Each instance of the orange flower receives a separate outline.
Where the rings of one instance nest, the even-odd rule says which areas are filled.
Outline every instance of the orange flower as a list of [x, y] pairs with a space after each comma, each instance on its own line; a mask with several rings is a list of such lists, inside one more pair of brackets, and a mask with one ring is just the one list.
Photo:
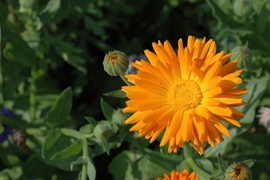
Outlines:
[[166, 174], [164, 174], [164, 178], [159, 178], [156, 180], [198, 180], [200, 179], [196, 177], [196, 173], [194, 172], [193, 171], [190, 175], [189, 172], [186, 168], [183, 172], [172, 171], [170, 175], [170, 177]]
[[143, 60], [137, 61], [132, 65], [138, 69], [138, 74], [131, 74], [124, 76], [135, 85], [129, 86], [123, 86], [122, 89], [130, 100], [127, 101], [123, 112], [134, 114], [125, 121], [128, 124], [135, 124], [129, 131], [138, 131], [140, 137], [144, 136], [152, 142], [165, 130], [159, 146], [163, 146], [169, 143], [169, 152], [176, 152], [179, 147], [183, 147], [185, 143], [190, 141], [199, 154], [204, 154], [204, 142], [207, 141], [211, 146], [215, 147], [215, 142], [221, 143], [223, 140], [222, 134], [230, 137], [230, 132], [221, 121], [240, 127], [241, 126], [235, 118], [244, 118], [243, 114], [233, 107], [245, 104], [240, 96], [248, 92], [243, 88], [233, 88], [243, 82], [239, 75], [243, 72], [236, 67], [238, 61], [236, 60], [226, 63], [231, 55], [223, 52], [216, 54], [216, 45], [214, 41], [210, 40], [206, 42], [205, 38], [201, 40], [189, 35], [188, 40], [187, 47], [183, 47], [182, 38], [178, 42], [178, 56], [175, 52], [170, 43], [166, 40], [163, 45], [161, 42], [152, 44], [154, 49], [155, 53], [145, 49], [145, 53], [150, 63]]

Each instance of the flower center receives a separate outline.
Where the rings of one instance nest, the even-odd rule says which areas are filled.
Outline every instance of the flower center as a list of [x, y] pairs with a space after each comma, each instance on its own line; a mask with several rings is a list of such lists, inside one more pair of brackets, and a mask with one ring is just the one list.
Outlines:
[[202, 95], [201, 90], [197, 83], [192, 80], [182, 80], [175, 83], [169, 88], [167, 96], [167, 99], [170, 105], [174, 106], [177, 110], [181, 110], [185, 111], [187, 110], [196, 108], [200, 103], [203, 96]]
[[245, 179], [245, 178], [247, 174], [247, 168], [245, 167], [241, 164], [237, 165], [237, 166], [233, 168], [233, 172], [229, 174], [231, 175], [229, 176], [232, 176], [232, 180], [241, 179]]
[[112, 63], [116, 63], [118, 60], [118, 53], [112, 52], [114, 53], [109, 53], [108, 56], [108, 60]]

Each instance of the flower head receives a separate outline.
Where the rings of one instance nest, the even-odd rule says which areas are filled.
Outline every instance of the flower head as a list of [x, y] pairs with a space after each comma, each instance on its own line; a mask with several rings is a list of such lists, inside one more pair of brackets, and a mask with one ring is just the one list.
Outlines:
[[257, 116], [259, 119], [259, 124], [265, 127], [266, 128], [268, 133], [270, 134], [270, 108], [268, 107], [261, 107], [259, 110], [259, 114]]
[[135, 124], [129, 131], [138, 131], [140, 137], [144, 136], [152, 142], [165, 130], [159, 146], [163, 146], [169, 143], [169, 152], [177, 152], [178, 147], [183, 147], [185, 143], [190, 141], [199, 154], [204, 154], [204, 142], [207, 141], [211, 146], [215, 147], [215, 142], [221, 143], [223, 140], [222, 134], [230, 137], [230, 132], [221, 121], [240, 127], [240, 123], [235, 118], [243, 118], [243, 114], [233, 107], [245, 104], [240, 96], [248, 91], [244, 88], [233, 88], [243, 81], [239, 76], [243, 70], [237, 70], [237, 59], [226, 64], [226, 62], [231, 55], [223, 52], [216, 54], [216, 45], [214, 41], [210, 40], [206, 42], [205, 38], [201, 40], [189, 35], [188, 40], [187, 47], [183, 47], [182, 38], [178, 42], [178, 53], [177, 55], [168, 41], [156, 43], [152, 43], [155, 53], [145, 49], [145, 53], [150, 63], [143, 60], [137, 61], [132, 65], [138, 69], [138, 74], [131, 74], [124, 76], [135, 85], [129, 86], [123, 86], [122, 90], [126, 92], [126, 96], [130, 99], [126, 103], [127, 107], [123, 108], [123, 112], [134, 114], [126, 120], [126, 124]]
[[246, 164], [242, 162], [238, 162], [240, 163], [234, 163], [227, 168], [225, 172], [225, 180], [252, 180], [252, 172], [249, 166]]
[[114, 76], [122, 75], [127, 71], [129, 64], [128, 57], [125, 53], [115, 50], [114, 50], [105, 55], [103, 63], [104, 69], [109, 75]]
[[167, 174], [166, 175], [165, 173], [163, 178], [159, 178], [156, 180], [198, 180], [200, 179], [196, 177], [196, 173], [194, 172], [193, 172], [189, 174], [189, 172], [186, 168], [183, 172], [173, 171], [171, 173], [169, 177]]

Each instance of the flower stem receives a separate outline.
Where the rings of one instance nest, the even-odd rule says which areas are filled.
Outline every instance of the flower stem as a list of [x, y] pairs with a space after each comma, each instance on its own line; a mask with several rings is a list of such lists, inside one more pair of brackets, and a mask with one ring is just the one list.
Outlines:
[[[84, 162], [82, 165], [82, 167], [81, 180], [87, 180], [87, 162]], [[88, 154], [88, 150], [87, 141], [84, 137], [83, 140], [83, 147], [82, 152], [83, 150], [82, 154], [83, 152], [83, 157], [87, 157], [89, 156]]]
[[35, 121], [36, 115], [37, 97], [36, 96], [37, 91], [36, 93], [36, 81], [35, 76], [36, 72], [36, 68], [34, 65], [31, 70], [31, 74], [32, 78], [30, 86], [30, 117], [31, 121]]
[[1, 31], [1, 25], [0, 27], [0, 104], [3, 104], [3, 97], [1, 91], [2, 93], [2, 85], [3, 81], [1, 69], [2, 69], [1, 64], [1, 58], [2, 54], [1, 53], [2, 51], [1, 46], [2, 48], [1, 43], [1, 34], [2, 36]]
[[127, 79], [123, 76], [125, 75], [119, 75], [124, 82], [129, 86], [129, 85], [133, 85], [131, 83], [127, 81]]
[[192, 169], [194, 171], [198, 174], [205, 179], [210, 179], [212, 176], [210, 174], [199, 167], [194, 160], [191, 155], [191, 151], [190, 151], [191, 149], [189, 145], [190, 144], [186, 144], [183, 149], [184, 149], [184, 155], [185, 159], [188, 164]]

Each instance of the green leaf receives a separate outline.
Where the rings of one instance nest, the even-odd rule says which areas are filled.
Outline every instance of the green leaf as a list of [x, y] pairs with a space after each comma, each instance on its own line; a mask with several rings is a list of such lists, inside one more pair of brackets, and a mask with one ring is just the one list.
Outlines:
[[268, 19], [266, 17], [270, 16], [269, 15], [269, 11], [267, 10], [266, 3], [263, 3], [261, 10], [258, 16], [255, 21], [255, 26], [256, 30], [259, 34], [263, 34], [263, 33], [265, 30], [266, 23], [268, 23]]
[[85, 118], [91, 125], [96, 126], [98, 124], [98, 120], [97, 122], [93, 117], [85, 117]]
[[87, 167], [87, 173], [89, 180], [95, 180], [96, 178], [96, 170], [94, 165], [92, 161], [90, 160], [88, 160]]
[[120, 90], [117, 90], [104, 94], [106, 96], [118, 98], [125, 98], [126, 97], [126, 93], [124, 91]]
[[59, 152], [54, 154], [50, 159], [52, 160], [57, 159], [62, 159], [70, 157], [68, 156], [76, 155], [80, 152], [81, 152], [83, 145], [83, 140], [81, 139], [79, 139], [77, 140], [68, 147], [63, 150]]
[[254, 159], [249, 159], [241, 162], [245, 163], [250, 169], [255, 163], [257, 161]]
[[132, 165], [135, 160], [140, 158], [141, 156], [140, 154], [128, 151], [123, 151], [115, 157], [114, 158], [109, 165], [109, 172], [113, 175], [113, 179], [119, 180], [124, 179], [130, 180], [135, 179], [136, 179], [134, 176], [134, 168], [133, 170]]
[[[80, 145], [80, 139], [78, 143], [79, 149], [73, 149], [73, 147], [77, 145], [71, 145], [74, 140], [75, 139], [64, 135], [59, 129], [52, 129], [48, 134], [43, 145], [42, 146], [42, 155], [44, 159], [43, 160], [45, 163], [58, 168], [68, 171], [70, 170], [70, 164], [76, 160], [81, 155], [77, 153], [75, 152], [81, 150]], [[64, 153], [66, 148], [66, 147], [70, 147], [72, 151]], [[62, 155], [67, 153], [71, 154], [70, 155], [65, 157]], [[60, 155], [54, 155], [57, 154], [64, 150], [63, 154]], [[59, 159], [54, 158], [53, 160], [52, 157], [54, 156], [59, 157]]]
[[94, 130], [94, 126], [91, 124], [87, 124], [83, 126], [79, 129], [79, 132], [84, 135], [86, 135], [93, 134]]
[[47, 113], [45, 121], [46, 125], [52, 128], [53, 127], [58, 127], [60, 126], [66, 121], [71, 109], [72, 103], [72, 91], [70, 87], [66, 89], [58, 96], [52, 107], [48, 113]]
[[98, 22], [97, 20], [97, 22], [91, 18], [87, 16], [85, 16], [84, 20], [86, 29], [93, 31], [94, 34], [98, 36], [106, 38], [105, 37], [106, 34], [104, 29]]
[[108, 121], [112, 121], [112, 116], [114, 111], [117, 111], [109, 105], [105, 100], [104, 101], [102, 97], [101, 99], [101, 102], [100, 102], [103, 113], [105, 117]]
[[83, 73], [84, 74], [86, 74], [87, 70], [86, 70], [85, 66], [81, 65], [86, 61], [84, 59], [77, 55], [66, 52], [62, 52], [61, 55], [64, 60], [69, 64], [73, 66]]
[[40, 12], [41, 14], [46, 13], [54, 14], [57, 13], [59, 8], [60, 8], [61, 4], [61, 0], [49, 0], [45, 8]]
[[62, 135], [60, 131], [55, 129], [52, 129], [48, 134], [42, 147], [42, 154], [43, 158], [50, 157], [54, 154], [53, 149], [54, 146], [56, 142], [60, 139], [61, 135]]
[[202, 158], [198, 159], [195, 159], [196, 164], [200, 167], [206, 172], [211, 173], [215, 170], [214, 169], [212, 162], [208, 159]]
[[103, 153], [104, 152], [106, 152], [108, 156], [110, 153], [110, 146], [108, 140], [104, 138], [100, 138], [98, 143], [93, 150], [93, 152], [97, 155], [99, 155]]
[[224, 175], [224, 174], [227, 168], [227, 164], [226, 163], [220, 154], [218, 156], [218, 160], [220, 168], [222, 172], [223, 177]]
[[13, 61], [21, 64], [25, 66], [30, 67], [35, 64], [36, 59], [35, 56], [35, 52], [20, 38], [16, 38], [16, 40], [11, 41], [6, 44], [4, 49], [3, 52], [4, 57], [11, 61]]
[[190, 167], [187, 161], [186, 160], [182, 160], [179, 165], [176, 166], [176, 170], [178, 171], [182, 171], [181, 172], [185, 169], [190, 169]]
[[84, 139], [84, 137], [81, 133], [76, 130], [68, 128], [61, 128], [60, 130], [63, 135], [64, 133], [64, 135], [78, 139]]
[[21, 35], [24, 40], [29, 46], [29, 47], [34, 48], [36, 48], [39, 44], [40, 40], [40, 36], [38, 32], [33, 30], [25, 30], [25, 31], [21, 33]]
[[237, 23], [230, 17], [233, 17], [228, 15], [215, 3], [218, 3], [214, 0], [207, 0], [207, 2], [212, 10], [213, 16], [214, 16], [222, 23], [227, 25], [231, 27], [235, 27], [240, 25]]

